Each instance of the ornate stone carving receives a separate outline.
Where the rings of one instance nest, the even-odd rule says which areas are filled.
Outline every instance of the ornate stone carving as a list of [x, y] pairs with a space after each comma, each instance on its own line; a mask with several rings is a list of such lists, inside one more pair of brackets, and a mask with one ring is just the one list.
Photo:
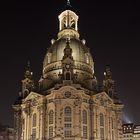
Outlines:
[[81, 105], [82, 102], [81, 99], [75, 99], [74, 104], [76, 106]]
[[35, 99], [34, 98], [31, 102], [31, 106], [33, 106], [33, 107], [38, 105], [38, 101]]

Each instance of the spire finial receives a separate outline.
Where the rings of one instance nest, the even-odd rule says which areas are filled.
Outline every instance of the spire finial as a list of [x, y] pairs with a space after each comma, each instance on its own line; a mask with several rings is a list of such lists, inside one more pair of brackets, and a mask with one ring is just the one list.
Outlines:
[[67, 0], [67, 5], [70, 6], [70, 0]]
[[29, 62], [28, 60], [27, 65], [25, 69], [25, 76], [24, 74], [25, 78], [29, 78], [29, 80], [32, 76], [32, 74], [30, 64], [30, 60]]
[[27, 64], [26, 69], [30, 69], [30, 61], [28, 60]]

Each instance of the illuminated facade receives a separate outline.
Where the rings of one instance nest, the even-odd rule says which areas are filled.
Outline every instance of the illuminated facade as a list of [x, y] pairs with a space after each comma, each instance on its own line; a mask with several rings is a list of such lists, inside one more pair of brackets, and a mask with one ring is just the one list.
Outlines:
[[115, 91], [115, 83], [112, 77], [111, 71], [109, 66], [106, 67], [104, 75], [103, 87], [102, 90], [98, 88], [98, 84], [94, 72], [94, 63], [93, 59], [84, 39], [80, 40], [80, 35], [78, 31], [78, 16], [71, 8], [69, 0], [67, 3], [66, 9], [58, 16], [59, 20], [59, 28], [58, 37], [56, 40], [52, 39], [50, 48], [47, 51], [43, 64], [43, 69], [42, 76], [39, 81], [39, 86], [36, 88], [32, 79], [32, 74], [29, 63], [25, 72], [25, 78], [22, 82], [22, 89], [19, 97], [13, 106], [14, 110], [15, 126], [16, 133], [15, 140], [122, 140], [122, 111], [123, 105], [119, 100]]

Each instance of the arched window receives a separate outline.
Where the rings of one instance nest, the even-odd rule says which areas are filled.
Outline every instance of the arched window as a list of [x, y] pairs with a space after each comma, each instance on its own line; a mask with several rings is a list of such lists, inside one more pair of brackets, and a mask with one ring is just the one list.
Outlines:
[[101, 112], [100, 114], [100, 136], [101, 140], [104, 140], [104, 116]]
[[49, 124], [53, 124], [54, 114], [53, 110], [50, 110], [49, 115]]
[[87, 111], [85, 110], [84, 109], [82, 113], [83, 117], [83, 138], [86, 139], [87, 139]]
[[71, 114], [72, 112], [70, 107], [66, 107], [65, 110], [64, 114], [66, 115], [64, 116], [71, 116]]
[[68, 138], [72, 136], [72, 111], [70, 107], [65, 107], [64, 110], [64, 135], [67, 139]]

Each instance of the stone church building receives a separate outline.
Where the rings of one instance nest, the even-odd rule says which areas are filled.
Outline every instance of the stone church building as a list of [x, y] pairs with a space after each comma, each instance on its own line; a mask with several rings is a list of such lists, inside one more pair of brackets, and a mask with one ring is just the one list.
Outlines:
[[42, 74], [37, 86], [35, 86], [32, 76], [31, 68], [29, 62], [25, 71], [25, 77], [22, 81], [22, 86], [21, 91], [18, 98], [13, 105], [14, 113], [15, 140], [122, 140], [122, 111], [123, 105], [118, 98], [118, 96], [115, 90], [115, 82], [112, 78], [110, 67], [106, 66], [104, 74], [103, 87], [99, 88], [97, 80], [94, 73], [94, 61], [89, 49], [86, 45], [86, 41], [80, 39], [80, 35], [78, 31], [78, 15], [73, 11], [69, 1], [67, 1], [66, 9], [58, 16], [59, 22], [59, 28], [58, 37], [56, 40], [52, 39], [51, 41], [51, 45], [47, 51], [44, 58]]

